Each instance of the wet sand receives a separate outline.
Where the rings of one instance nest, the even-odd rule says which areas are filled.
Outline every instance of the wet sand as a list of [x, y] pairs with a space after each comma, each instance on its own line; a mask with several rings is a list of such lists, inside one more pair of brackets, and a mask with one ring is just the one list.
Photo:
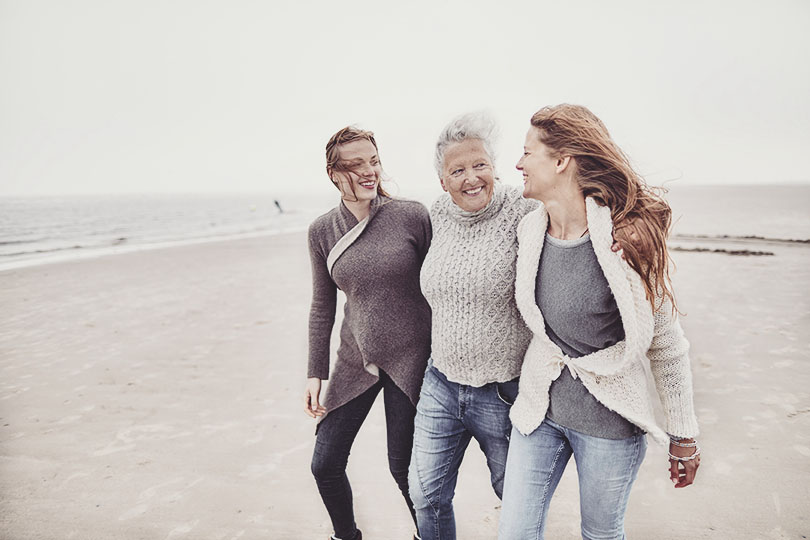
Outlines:
[[[303, 233], [148, 251], [0, 272], [0, 539], [189, 539], [193, 540], [326, 539], [332, 530], [309, 471], [314, 425], [300, 409], [306, 362], [306, 326], [309, 298], [309, 265]], [[665, 450], [651, 444], [633, 492], [627, 518], [628, 537], [639, 539], [796, 539], [810, 537], [810, 309], [810, 246], [768, 245], [773, 257], [736, 257], [721, 253], [676, 252], [675, 284], [690, 341], [704, 457], [696, 485], [681, 491], [670, 487]], [[349, 466], [359, 526], [367, 539], [410, 539], [410, 518], [387, 471], [381, 402], [377, 403], [356, 442]], [[490, 489], [483, 456], [473, 442], [463, 466], [456, 501], [459, 539], [495, 539], [499, 502]], [[576, 471], [571, 463], [551, 506], [547, 538], [580, 538]]]

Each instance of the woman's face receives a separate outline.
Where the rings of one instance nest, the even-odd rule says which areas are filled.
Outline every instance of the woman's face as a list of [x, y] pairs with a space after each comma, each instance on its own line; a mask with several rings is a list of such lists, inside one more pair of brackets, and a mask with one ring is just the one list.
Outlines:
[[340, 190], [342, 199], [349, 201], [372, 201], [376, 196], [382, 173], [382, 169], [376, 148], [368, 139], [359, 139], [354, 141], [340, 145], [338, 149], [340, 158], [335, 168], [332, 172], [331, 177]]
[[463, 210], [472, 212], [482, 209], [488, 205], [493, 195], [494, 183], [494, 169], [489, 155], [480, 139], [467, 139], [460, 142], [452, 144], [445, 149], [443, 170], [440, 179], [443, 189], [449, 193], [454, 203]]
[[553, 190], [558, 177], [560, 160], [552, 155], [551, 149], [540, 141], [540, 133], [537, 128], [531, 127], [526, 136], [523, 155], [517, 163], [516, 168], [523, 173], [524, 186], [523, 197], [541, 200]]

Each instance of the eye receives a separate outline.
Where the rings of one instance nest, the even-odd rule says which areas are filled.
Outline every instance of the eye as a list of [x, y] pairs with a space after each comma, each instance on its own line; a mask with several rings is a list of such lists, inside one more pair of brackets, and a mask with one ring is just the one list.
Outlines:
[[488, 165], [484, 162], [479, 162], [474, 165], [474, 168], [478, 170], [485, 168]]
[[457, 169], [452, 170], [450, 174], [453, 176], [458, 176], [463, 172], [463, 168], [457, 168]]
[[371, 163], [372, 166], [376, 166], [380, 164], [379, 160], [374, 159], [376, 160], [372, 160]]

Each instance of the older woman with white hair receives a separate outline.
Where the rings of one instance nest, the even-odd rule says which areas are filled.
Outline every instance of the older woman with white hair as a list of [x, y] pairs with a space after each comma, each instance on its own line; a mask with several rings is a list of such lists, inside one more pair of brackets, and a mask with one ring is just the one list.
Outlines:
[[522, 198], [520, 189], [497, 183], [493, 148], [495, 123], [483, 114], [468, 114], [455, 119], [443, 130], [437, 143], [435, 164], [444, 193], [429, 210], [434, 234], [432, 243], [421, 270], [422, 291], [432, 310], [432, 349], [417, 408], [413, 449], [409, 473], [410, 491], [422, 540], [455, 538], [453, 499], [459, 467], [469, 442], [475, 437], [486, 456], [494, 492], [501, 498], [511, 424], [509, 418], [510, 405], [517, 394], [517, 379], [531, 334], [522, 321], [515, 302], [514, 287], [517, 250], [516, 229], [520, 219], [537, 206], [536, 202]]

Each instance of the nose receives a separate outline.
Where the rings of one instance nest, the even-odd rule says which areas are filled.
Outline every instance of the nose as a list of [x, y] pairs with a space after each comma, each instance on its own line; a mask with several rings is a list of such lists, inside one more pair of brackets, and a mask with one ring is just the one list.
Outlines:
[[358, 172], [359, 172], [360, 176], [368, 178], [373, 177], [376, 175], [376, 171], [375, 171], [374, 167], [369, 164], [364, 164], [361, 168]]
[[521, 155], [521, 157], [518, 161], [515, 166], [517, 170], [522, 170], [522, 164], [523, 158]]

